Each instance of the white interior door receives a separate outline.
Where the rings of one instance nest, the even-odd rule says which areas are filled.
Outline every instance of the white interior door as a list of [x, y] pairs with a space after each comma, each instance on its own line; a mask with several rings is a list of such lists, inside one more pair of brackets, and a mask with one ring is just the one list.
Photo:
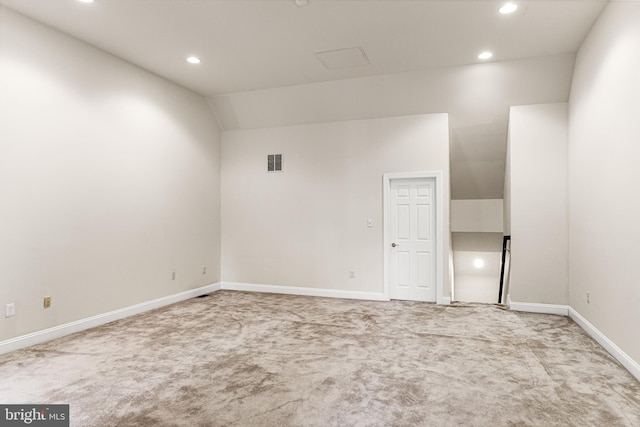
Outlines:
[[410, 179], [393, 179], [390, 183], [389, 214], [389, 257], [389, 284], [390, 298], [395, 299], [436, 302], [436, 267], [435, 180], [430, 178], [414, 178]]

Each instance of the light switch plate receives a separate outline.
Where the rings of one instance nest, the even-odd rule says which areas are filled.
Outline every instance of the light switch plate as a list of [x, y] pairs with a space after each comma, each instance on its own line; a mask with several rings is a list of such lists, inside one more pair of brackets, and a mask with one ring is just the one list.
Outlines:
[[7, 305], [6, 303], [5, 317], [13, 317], [15, 314], [15, 303], [8, 303]]

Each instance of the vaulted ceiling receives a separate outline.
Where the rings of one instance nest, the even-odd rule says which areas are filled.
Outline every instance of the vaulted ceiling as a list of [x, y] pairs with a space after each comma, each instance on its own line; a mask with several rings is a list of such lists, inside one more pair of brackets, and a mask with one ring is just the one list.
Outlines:
[[[607, 2], [594, 0], [514, 1], [519, 7], [512, 15], [501, 15], [498, 10], [504, 2], [493, 1], [347, 0], [308, 0], [308, 5], [300, 7], [292, 0], [99, 0], [88, 4], [73, 0], [0, 0], [1, 4], [69, 34], [207, 97], [223, 130], [292, 125], [317, 122], [427, 113], [450, 113], [452, 198], [457, 199], [502, 198], [509, 105], [567, 101], [569, 95], [575, 53]], [[478, 60], [478, 54], [487, 49], [495, 54], [488, 60]], [[196, 66], [184, 60], [193, 54], [203, 61]]]

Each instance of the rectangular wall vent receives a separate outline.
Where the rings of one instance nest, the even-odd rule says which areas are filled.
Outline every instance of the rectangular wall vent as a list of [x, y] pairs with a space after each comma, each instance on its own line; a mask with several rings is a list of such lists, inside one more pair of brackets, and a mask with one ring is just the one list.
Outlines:
[[282, 160], [282, 154], [270, 154], [272, 155], [268, 155], [267, 164], [267, 171], [270, 172], [281, 172], [283, 163]]

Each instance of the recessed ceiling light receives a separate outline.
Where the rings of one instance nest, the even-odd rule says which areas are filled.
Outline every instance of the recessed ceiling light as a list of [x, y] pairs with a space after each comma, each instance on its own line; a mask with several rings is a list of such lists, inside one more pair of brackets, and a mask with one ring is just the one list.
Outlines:
[[201, 63], [201, 61], [198, 57], [192, 56], [191, 56], [186, 59], [187, 61], [188, 62], [192, 64], [197, 64]]
[[485, 51], [481, 53], [478, 56], [479, 59], [483, 60], [491, 58], [493, 55], [493, 53], [489, 51]]
[[92, 3], [95, 1], [93, 0], [77, 0], [83, 3]]
[[473, 263], [474, 267], [479, 269], [480, 268], [484, 267], [484, 262], [483, 260], [478, 258], [479, 259], [475, 259]]
[[516, 11], [518, 7], [516, 4], [509, 2], [505, 4], [499, 9], [499, 12], [502, 14], [508, 14], [512, 13]]
[[299, 7], [303, 7], [308, 5], [309, 4], [309, 0], [294, 0], [294, 4]]

